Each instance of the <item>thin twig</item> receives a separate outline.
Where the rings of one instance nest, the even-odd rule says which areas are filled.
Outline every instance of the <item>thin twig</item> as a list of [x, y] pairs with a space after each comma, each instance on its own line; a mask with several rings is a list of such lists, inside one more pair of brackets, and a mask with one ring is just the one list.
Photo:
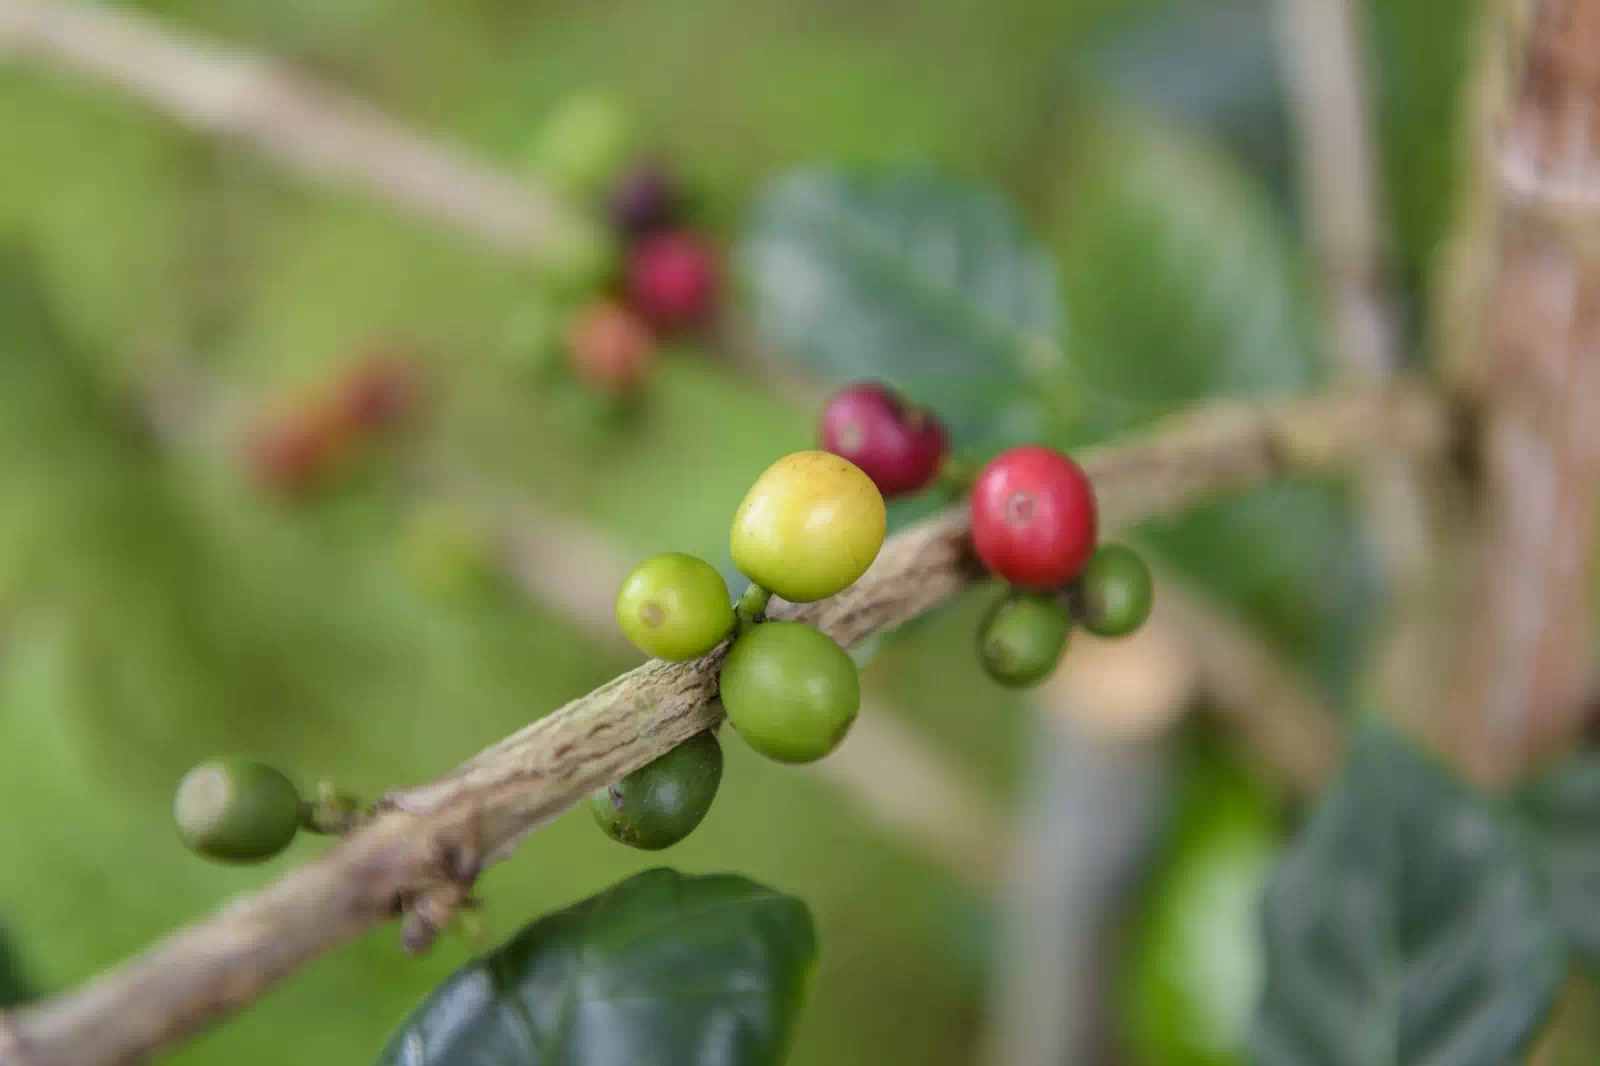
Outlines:
[[430, 137], [416, 133], [351, 96], [298, 75], [272, 61], [187, 37], [127, 9], [33, 0], [0, 0], [0, 50], [89, 73], [198, 131], [244, 143], [263, 156], [305, 177], [357, 188], [508, 251], [535, 257], [571, 238], [584, 222], [554, 196], [533, 184], [515, 180]]
[[1371, 383], [1390, 375], [1396, 362], [1397, 330], [1387, 279], [1387, 245], [1378, 190], [1374, 141], [1371, 136], [1358, 51], [1360, 40], [1357, 5], [1348, 0], [1276, 0], [1285, 81], [1293, 114], [1304, 207], [1320, 261], [1336, 355], [1354, 379]]
[[[1378, 163], [1361, 56], [1363, 6], [1356, 0], [1277, 0], [1279, 39], [1294, 122], [1304, 210], [1317, 252], [1332, 350], [1348, 379], [1376, 386], [1394, 373], [1400, 360], [1400, 330], [1390, 284], [1390, 248], [1380, 188]], [[1440, 569], [1439, 532], [1446, 524], [1412, 458], [1395, 454], [1371, 465], [1361, 485], [1367, 536], [1375, 549], [1384, 601], [1382, 633], [1372, 671], [1374, 689], [1390, 712], [1407, 711], [1434, 680], [1425, 648], [1438, 639], [1442, 613], [1434, 610]]]
[[[0, 0], [0, 51], [90, 75], [160, 111], [194, 131], [243, 144], [265, 160], [302, 177], [356, 189], [517, 257], [558, 256], [592, 222], [531, 176], [513, 177], [438, 137], [408, 127], [361, 100], [272, 60], [206, 42], [126, 9], [44, 0]], [[707, 345], [752, 379], [802, 400], [815, 394], [816, 386], [786, 371], [733, 308], [727, 308], [703, 338]]]
[[[319, 859], [174, 935], [70, 994], [0, 1017], [0, 1031], [14, 1034], [12, 1047], [0, 1051], [4, 1066], [105, 1066], [133, 1063], [251, 1002], [306, 963], [391, 916], [405, 913], [407, 939], [419, 948], [464, 898], [480, 869], [595, 788], [621, 777], [721, 719], [716, 699], [721, 650], [694, 663], [652, 662], [626, 674], [500, 742], [434, 782], [394, 792], [371, 821]], [[1447, 445], [1448, 426], [1426, 394], [1404, 389], [1339, 393], [1276, 405], [1226, 404], [1181, 415], [1143, 436], [1084, 454], [1110, 532], [1217, 494], [1245, 489], [1293, 471], [1348, 466], [1392, 449], [1433, 452]], [[894, 536], [864, 578], [833, 599], [801, 607], [774, 600], [772, 614], [813, 624], [848, 647], [936, 608], [980, 576], [969, 549], [966, 510], [956, 506]]]

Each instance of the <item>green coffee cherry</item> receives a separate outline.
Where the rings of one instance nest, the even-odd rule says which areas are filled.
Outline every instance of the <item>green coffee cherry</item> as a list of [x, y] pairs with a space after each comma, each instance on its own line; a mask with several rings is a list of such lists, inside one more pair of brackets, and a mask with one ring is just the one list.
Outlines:
[[528, 299], [507, 317], [502, 331], [498, 351], [506, 370], [536, 381], [547, 380], [563, 367], [564, 340], [562, 335], [565, 315], [550, 302], [542, 299]]
[[1153, 579], [1148, 565], [1134, 549], [1121, 543], [1108, 543], [1097, 548], [1079, 579], [1078, 602], [1083, 624], [1090, 632], [1103, 637], [1119, 637], [1132, 633], [1149, 617], [1153, 602]]
[[711, 806], [720, 783], [724, 758], [714, 733], [708, 730], [699, 734], [616, 783], [591, 793], [588, 806], [597, 824], [609, 836], [621, 843], [644, 850], [661, 850], [679, 842], [697, 827]]
[[832, 640], [812, 627], [796, 622], [767, 622], [755, 626], [737, 640], [725, 660], [721, 676], [721, 698], [731, 723], [753, 749], [781, 763], [808, 763], [824, 757], [842, 742], [860, 707], [858, 670], [848, 654]]
[[707, 654], [730, 633], [734, 625], [734, 613], [723, 577], [708, 563], [690, 555], [675, 552], [656, 555], [639, 564], [623, 582], [614, 605], [618, 624], [631, 643], [647, 654], [662, 659], [685, 662]]
[[221, 862], [248, 863], [266, 860], [287, 848], [302, 824], [302, 802], [292, 782], [278, 770], [259, 762], [245, 759], [219, 759], [203, 763], [190, 770], [179, 783], [174, 798], [173, 817], [184, 842], [199, 855]]
[[420, 508], [409, 517], [401, 532], [400, 560], [407, 574], [424, 594], [445, 599], [466, 599], [491, 587], [494, 574], [492, 548], [487, 533], [472, 514], [457, 506], [435, 503]]
[[573, 222], [554, 232], [547, 241], [534, 265], [535, 275], [545, 294], [556, 303], [593, 295], [606, 286], [616, 271], [620, 259], [616, 239], [597, 225], [589, 222]]
[[1071, 625], [1066, 611], [1051, 597], [1012, 593], [997, 602], [980, 624], [978, 646], [980, 660], [986, 673], [997, 682], [1010, 688], [1024, 688], [1037, 684], [1052, 672], [1060, 660], [1068, 640]]
[[734, 518], [730, 540], [733, 558], [739, 570], [753, 581], [792, 602], [811, 602], [829, 597], [851, 585], [867, 570], [881, 549], [886, 527], [886, 508], [881, 494], [868, 476], [848, 460], [824, 451], [802, 451], [786, 456], [769, 467], [752, 486]]
[[628, 115], [617, 101], [599, 93], [586, 93], [572, 96], [558, 104], [546, 118], [534, 140], [531, 152], [531, 163], [541, 178], [552, 183], [565, 195], [592, 198], [607, 189], [619, 175], [632, 151], [633, 135]]

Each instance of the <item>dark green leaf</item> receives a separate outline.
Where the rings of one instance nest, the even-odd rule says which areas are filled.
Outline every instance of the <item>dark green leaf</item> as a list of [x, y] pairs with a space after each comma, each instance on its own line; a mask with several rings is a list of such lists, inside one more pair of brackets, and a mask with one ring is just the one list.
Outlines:
[[[1207, 399], [1294, 394], [1316, 384], [1324, 376], [1324, 359], [1298, 256], [1261, 186], [1218, 151], [1169, 127], [1125, 125], [1084, 133], [1081, 167], [1070, 189], [1070, 209], [1059, 225], [1066, 293], [1076, 316], [1064, 405], [1072, 414], [1057, 443], [1073, 448], [1145, 426], [1158, 418]], [[1354, 512], [1338, 485], [1294, 482], [1208, 505], [1153, 530], [1153, 546], [1216, 593], [1242, 606], [1285, 650], [1313, 662], [1330, 684], [1348, 675], [1366, 627], [1369, 587]]]
[[664, 868], [646, 871], [572, 907], [537, 920], [504, 945], [455, 973], [416, 1010], [377, 1060], [380, 1066], [766, 1066], [783, 1060], [815, 958], [815, 933], [805, 904], [734, 875], [686, 876]]
[[961, 442], [987, 437], [1015, 419], [1031, 424], [1038, 418], [1033, 403], [1021, 391], [1031, 375], [1060, 359], [1063, 316], [1055, 267], [1045, 250], [1023, 232], [1001, 198], [925, 169], [902, 167], [862, 173], [818, 168], [789, 173], [774, 181], [760, 198], [740, 244], [738, 260], [760, 330], [775, 344], [829, 381], [875, 378], [897, 386], [938, 411]]
[[1251, 1041], [1256, 1066], [1515, 1066], [1555, 1000], [1565, 969], [1561, 937], [1533, 864], [1515, 832], [1481, 799], [1401, 739], [1374, 727], [1359, 737], [1342, 774], [1269, 886], [1264, 911], [1268, 979]]
[[0, 1008], [15, 1005], [26, 1001], [32, 996], [32, 990], [22, 971], [10, 939], [0, 931]]
[[1536, 841], [1557, 915], [1573, 947], [1593, 963], [1600, 964], [1600, 756], [1571, 759], [1535, 780], [1524, 793], [1519, 808]]

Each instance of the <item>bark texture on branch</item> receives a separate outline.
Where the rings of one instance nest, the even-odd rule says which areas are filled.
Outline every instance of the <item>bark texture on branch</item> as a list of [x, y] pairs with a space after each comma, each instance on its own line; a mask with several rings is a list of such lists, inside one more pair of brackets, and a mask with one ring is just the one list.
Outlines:
[[[108, 1066], [143, 1061], [150, 1053], [255, 1000], [302, 965], [391, 916], [404, 915], [403, 931], [411, 946], [422, 947], [464, 899], [481, 868], [593, 789], [615, 780], [721, 719], [715, 696], [721, 650], [695, 663], [647, 663], [512, 735], [436, 781], [392, 792], [373, 820], [310, 864], [155, 945], [147, 952], [64, 996], [0, 1016], [0, 1062], [8, 1066]], [[1180, 416], [1135, 439], [1090, 451], [1082, 457], [1101, 503], [1108, 533], [1214, 495], [1248, 488], [1294, 471], [1329, 469], [1360, 462], [1394, 449], [1431, 454], [1447, 446], [1448, 427], [1440, 409], [1424, 394], [1401, 388], [1336, 394], [1276, 405], [1226, 404]], [[971, 556], [965, 508], [954, 507], [892, 537], [869, 572], [850, 589], [823, 603], [801, 606], [774, 601], [773, 615], [814, 624], [848, 647], [946, 602], [979, 575]]]
[[1480, 180], [1471, 246], [1478, 250], [1474, 286], [1455, 307], [1470, 322], [1457, 324], [1466, 340], [1450, 365], [1477, 416], [1481, 533], [1460, 661], [1436, 725], [1441, 739], [1482, 782], [1508, 783], [1575, 732], [1584, 709], [1593, 653], [1591, 613], [1596, 536], [1600, 528], [1600, 272], [1600, 177], [1600, 0], [1547, 0], [1502, 9], [1510, 31], [1489, 39], [1491, 71], [1478, 147]]

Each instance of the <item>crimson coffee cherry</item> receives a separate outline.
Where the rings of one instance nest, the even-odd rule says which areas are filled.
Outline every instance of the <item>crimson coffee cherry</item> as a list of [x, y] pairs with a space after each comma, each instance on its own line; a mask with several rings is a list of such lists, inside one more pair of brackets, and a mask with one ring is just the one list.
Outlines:
[[350, 428], [366, 433], [382, 432], [406, 420], [418, 407], [422, 389], [416, 368], [408, 361], [393, 353], [380, 353], [365, 358], [350, 369], [335, 387], [333, 405], [341, 420]]
[[1133, 632], [1149, 617], [1154, 595], [1151, 571], [1142, 557], [1131, 547], [1117, 542], [1101, 546], [1094, 554], [1080, 576], [1077, 589], [1083, 625], [1091, 632], [1102, 637], [1120, 637]]
[[1030, 445], [1005, 451], [985, 466], [974, 483], [970, 506], [973, 544], [980, 559], [990, 571], [1016, 587], [1041, 592], [1061, 588], [1081, 571], [1095, 549], [1097, 521], [1094, 491], [1082, 469], [1065, 455], [1046, 447]]
[[185, 843], [196, 853], [220, 862], [245, 863], [262, 861], [280, 852], [292, 841], [302, 824], [304, 807], [293, 784], [281, 772], [263, 763], [244, 759], [218, 759], [198, 765], [182, 778], [174, 795], [173, 818]]
[[586, 382], [609, 393], [626, 393], [637, 389], [645, 380], [654, 357], [654, 345], [648, 329], [637, 317], [621, 305], [608, 301], [599, 301], [586, 306], [571, 319], [567, 331], [567, 352], [572, 369]]
[[607, 835], [626, 845], [644, 850], [660, 850], [682, 841], [703, 820], [717, 792], [723, 772], [723, 754], [713, 731], [702, 732], [616, 783], [593, 792], [588, 800], [591, 815]]
[[717, 293], [717, 272], [714, 253], [702, 239], [686, 232], [666, 232], [646, 238], [631, 251], [628, 264], [628, 290], [631, 301], [641, 314], [658, 326], [671, 329], [687, 328], [703, 322], [713, 310]]
[[284, 497], [301, 496], [318, 486], [330, 473], [348, 442], [347, 427], [337, 410], [329, 405], [315, 403], [296, 410], [290, 410], [264, 421], [255, 428], [246, 443], [246, 459], [256, 483], [266, 491]]
[[935, 479], [949, 447], [944, 426], [936, 416], [904, 401], [896, 392], [878, 383], [862, 383], [846, 387], [833, 395], [825, 406], [819, 427], [819, 440], [823, 448], [854, 463], [866, 473], [886, 498], [912, 493], [923, 489]]

